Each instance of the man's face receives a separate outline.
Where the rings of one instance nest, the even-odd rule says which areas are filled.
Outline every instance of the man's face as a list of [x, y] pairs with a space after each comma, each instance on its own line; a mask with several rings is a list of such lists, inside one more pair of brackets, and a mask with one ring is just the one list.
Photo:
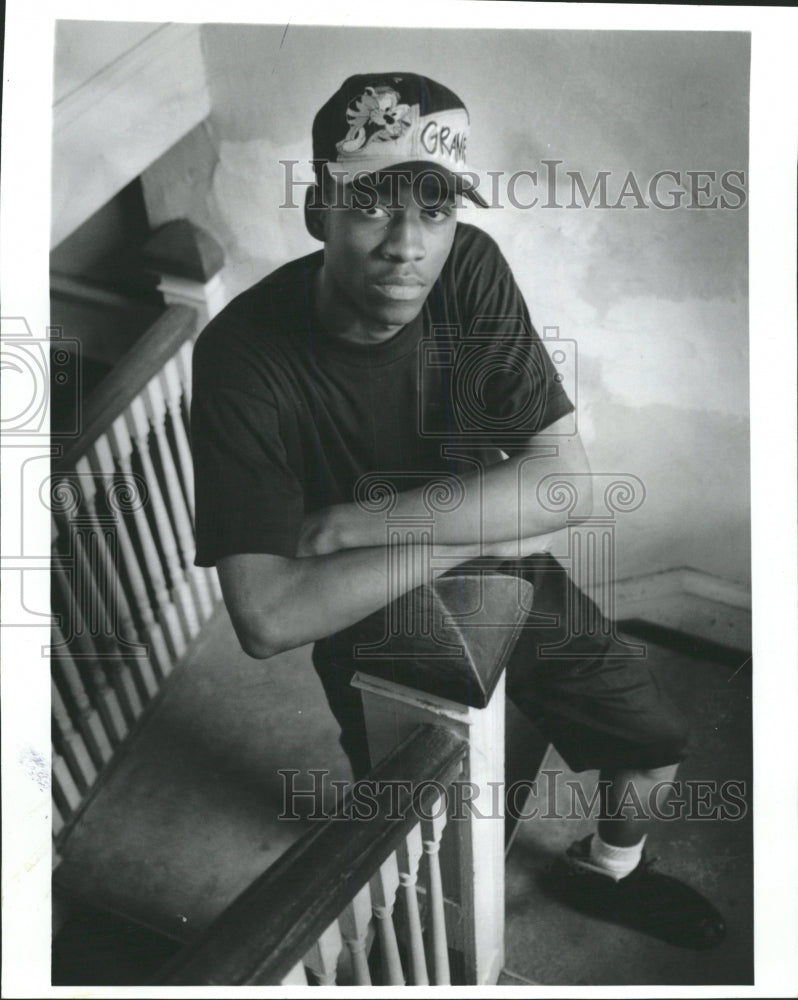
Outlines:
[[338, 205], [330, 204], [323, 210], [325, 251], [319, 291], [319, 310], [321, 318], [330, 331], [343, 339], [363, 343], [378, 343], [388, 339], [418, 315], [450, 252], [456, 227], [456, 209], [453, 197], [435, 176], [423, 176], [423, 171], [406, 170], [382, 177], [378, 184], [359, 190], [344, 188]]

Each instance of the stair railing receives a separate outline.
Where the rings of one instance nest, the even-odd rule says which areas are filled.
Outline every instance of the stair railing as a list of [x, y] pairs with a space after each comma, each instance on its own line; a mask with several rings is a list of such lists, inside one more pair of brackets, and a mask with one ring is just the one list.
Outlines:
[[222, 597], [215, 571], [194, 567], [193, 477], [187, 425], [191, 393], [191, 348], [198, 331], [196, 311], [184, 306], [172, 306], [160, 317], [93, 394], [82, 416], [80, 435], [64, 447], [64, 453], [54, 461], [44, 499], [52, 514], [52, 606], [55, 620], [52, 639], [53, 811], [56, 846], [74, 821], [85, 797]]
[[[440, 795], [460, 773], [467, 747], [457, 736], [443, 727], [421, 726], [364, 779], [370, 791], [367, 816], [357, 817], [357, 798], [350, 798], [335, 816], [319, 823], [298, 841], [221, 915], [208, 931], [183, 951], [160, 984], [247, 985], [314, 982], [326, 986], [347, 980], [363, 986], [376, 981], [394, 985], [406, 983], [400, 948], [404, 950], [411, 983], [429, 984], [421, 922], [430, 911], [428, 944], [433, 960], [433, 982], [448, 982], [446, 936], [438, 916], [443, 914], [443, 900], [436, 851], [446, 817], [439, 805]], [[426, 891], [421, 902], [415, 888], [422, 854], [426, 859]], [[382, 967], [376, 969], [373, 954], [369, 963], [368, 947], [377, 937]], [[413, 782], [403, 780], [410, 772], [416, 776]], [[366, 803], [361, 787], [360, 809]]]
[[[381, 762], [362, 780], [353, 784], [343, 808], [310, 831], [256, 881], [196, 940], [185, 948], [158, 983], [170, 985], [381, 984], [494, 984], [504, 963], [504, 669], [531, 601], [532, 586], [512, 576], [467, 573], [439, 578], [432, 587], [419, 588], [339, 635], [339, 642], [351, 641], [361, 668], [352, 682], [362, 694], [372, 761]], [[397, 620], [430, 626], [384, 641], [388, 622]]]

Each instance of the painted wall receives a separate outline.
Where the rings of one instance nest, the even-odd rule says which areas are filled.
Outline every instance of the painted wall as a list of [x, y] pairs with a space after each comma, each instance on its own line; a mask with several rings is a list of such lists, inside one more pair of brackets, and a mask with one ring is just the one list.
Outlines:
[[[420, 71], [442, 81], [464, 98], [472, 118], [469, 158], [484, 171], [538, 170], [537, 207], [513, 208], [500, 187], [504, 207], [485, 212], [469, 207], [462, 215], [494, 234], [513, 268], [537, 327], [554, 326], [578, 343], [579, 421], [595, 472], [631, 472], [645, 483], [646, 500], [639, 510], [620, 518], [618, 576], [687, 565], [745, 584], [749, 581], [747, 222], [745, 208], [690, 208], [689, 170], [747, 170], [748, 38], [741, 34], [382, 30], [342, 28], [203, 26], [202, 41], [213, 110], [210, 121], [175, 151], [186, 181], [181, 194], [161, 195], [164, 218], [185, 211], [225, 243], [231, 263], [226, 278], [234, 293], [289, 258], [319, 247], [305, 232], [300, 209], [281, 209], [284, 174], [279, 159], [299, 160], [295, 177], [309, 178], [310, 126], [315, 111], [348, 75], [370, 69]], [[566, 207], [573, 198], [566, 171], [580, 171], [589, 190], [599, 171], [608, 171], [608, 204], [616, 204], [629, 171], [634, 171], [643, 201], [630, 189], [620, 208]], [[662, 169], [681, 172], [682, 206], [670, 211], [650, 205], [649, 180]], [[556, 207], [546, 207], [545, 159], [562, 161]], [[718, 179], [701, 203], [723, 193], [731, 206], [745, 199], [722, 190]], [[666, 205], [679, 186], [665, 177], [658, 195]], [[529, 179], [517, 183], [516, 199], [525, 202], [533, 195]]]
[[55, 103], [72, 93], [115, 60], [129, 52], [159, 28], [157, 23], [101, 22], [91, 22], [62, 20], [55, 23], [55, 49], [53, 95]]

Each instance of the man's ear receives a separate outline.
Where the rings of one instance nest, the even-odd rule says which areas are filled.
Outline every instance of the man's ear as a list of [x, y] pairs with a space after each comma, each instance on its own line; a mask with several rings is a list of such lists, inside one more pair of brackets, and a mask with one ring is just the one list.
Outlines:
[[311, 236], [323, 242], [326, 242], [326, 228], [327, 214], [323, 199], [323, 194], [320, 186], [315, 185], [306, 189], [304, 209], [304, 215], [306, 227]]

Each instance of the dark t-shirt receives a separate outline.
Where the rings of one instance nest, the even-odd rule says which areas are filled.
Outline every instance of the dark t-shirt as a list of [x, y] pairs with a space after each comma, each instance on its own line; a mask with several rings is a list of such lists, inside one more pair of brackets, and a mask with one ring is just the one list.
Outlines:
[[534, 328], [511, 272], [494, 241], [480, 229], [459, 222], [450, 255], [420, 314], [389, 341], [377, 346], [348, 344], [331, 338], [314, 309], [312, 288], [323, 259], [322, 250], [284, 265], [230, 303], [205, 329], [195, 347], [191, 422], [195, 472], [197, 565], [213, 565], [222, 556], [241, 553], [295, 554], [303, 516], [317, 509], [367, 496], [378, 487], [374, 475], [400, 492], [436, 478], [490, 464], [574, 409]]

